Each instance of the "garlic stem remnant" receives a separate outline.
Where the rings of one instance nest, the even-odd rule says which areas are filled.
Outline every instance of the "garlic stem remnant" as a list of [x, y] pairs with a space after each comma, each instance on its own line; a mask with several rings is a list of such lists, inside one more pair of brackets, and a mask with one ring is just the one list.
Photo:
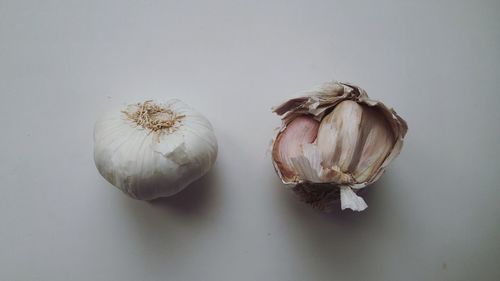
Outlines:
[[94, 158], [97, 169], [105, 179], [133, 198], [147, 200], [174, 195], [179, 192], [192, 182], [207, 173], [215, 161], [218, 148], [216, 138], [211, 125], [207, 119], [179, 100], [171, 100], [165, 103], [157, 103], [152, 100], [130, 105], [123, 109], [111, 110], [96, 122], [94, 133]]
[[334, 201], [341, 199], [341, 209], [349, 208], [358, 211], [364, 210], [367, 206], [363, 199], [356, 194], [362, 188], [376, 181], [381, 175], [389, 163], [399, 154], [407, 128], [406, 122], [393, 111], [380, 102], [370, 99], [364, 90], [351, 84], [333, 82], [327, 84], [321, 89], [306, 96], [290, 100], [279, 106], [274, 111], [283, 118], [283, 125], [273, 143], [273, 162], [277, 172], [284, 183], [294, 185], [294, 190], [301, 198], [315, 207], [327, 211], [332, 209]]

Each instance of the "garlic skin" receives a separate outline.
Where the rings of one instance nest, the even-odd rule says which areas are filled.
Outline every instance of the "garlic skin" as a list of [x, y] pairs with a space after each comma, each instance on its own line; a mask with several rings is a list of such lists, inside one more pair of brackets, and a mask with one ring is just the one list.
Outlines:
[[174, 195], [208, 172], [216, 160], [218, 149], [217, 141], [211, 124], [206, 118], [181, 101], [175, 99], [162, 103], [150, 101], [130, 105], [124, 108], [109, 111], [95, 123], [94, 136], [94, 161], [99, 172], [106, 180], [133, 198], [141, 200], [147, 200]]
[[370, 99], [363, 89], [348, 83], [330, 82], [318, 90], [309, 93], [303, 97], [292, 99], [275, 108], [274, 112], [282, 117], [283, 124], [273, 142], [272, 155], [275, 170], [285, 184], [293, 186], [293, 190], [306, 202], [321, 210], [330, 211], [335, 204], [340, 198], [342, 210], [348, 208], [360, 212], [368, 207], [357, 193], [366, 186], [376, 181], [401, 150], [404, 137], [407, 131], [407, 123], [393, 110], [388, 108], [381, 102]]

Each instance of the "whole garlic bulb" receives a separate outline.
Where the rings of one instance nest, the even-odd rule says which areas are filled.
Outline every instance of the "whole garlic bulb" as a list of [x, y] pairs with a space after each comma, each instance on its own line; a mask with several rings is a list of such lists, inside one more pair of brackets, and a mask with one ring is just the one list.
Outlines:
[[124, 108], [111, 111], [106, 114], [96, 122], [94, 134], [94, 158], [97, 169], [106, 180], [133, 198], [143, 200], [147, 200], [174, 195], [191, 183], [208, 172], [216, 160], [218, 148], [217, 141], [210, 122], [203, 116], [179, 100], [170, 100], [165, 103], [158, 103], [150, 101], [129, 105]]
[[359, 87], [347, 83], [329, 82], [322, 88], [303, 97], [292, 99], [275, 108], [274, 112], [282, 117], [283, 124], [273, 142], [272, 155], [274, 166], [283, 183], [293, 185], [293, 190], [306, 202], [321, 210], [329, 211], [340, 197], [342, 210], [348, 208], [357, 211], [363, 210], [368, 206], [356, 192], [377, 180], [389, 164], [400, 153], [408, 125], [395, 111], [386, 107], [383, 103], [370, 99], [364, 90]]

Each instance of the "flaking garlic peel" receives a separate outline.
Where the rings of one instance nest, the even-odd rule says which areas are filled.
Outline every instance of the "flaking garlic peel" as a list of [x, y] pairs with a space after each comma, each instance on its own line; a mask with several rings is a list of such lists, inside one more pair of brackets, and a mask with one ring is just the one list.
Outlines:
[[321, 210], [328, 211], [332, 209], [336, 201], [340, 199], [342, 209], [348, 208], [360, 212], [368, 207], [362, 198], [355, 193], [378, 179], [392, 160], [399, 154], [407, 131], [407, 124], [395, 111], [386, 107], [383, 103], [370, 99], [364, 90], [359, 87], [347, 83], [329, 82], [320, 89], [302, 97], [292, 99], [275, 108], [274, 112], [282, 117], [283, 124], [272, 144], [272, 158], [277, 173], [285, 184], [294, 185], [293, 190], [306, 202]]
[[97, 169], [106, 180], [133, 198], [143, 200], [147, 200], [174, 195], [191, 183], [208, 172], [216, 160], [218, 148], [216, 138], [211, 125], [207, 119], [180, 100], [170, 100], [165, 103], [149, 101], [129, 105], [124, 108], [110, 111], [96, 122], [94, 133], [94, 158]]

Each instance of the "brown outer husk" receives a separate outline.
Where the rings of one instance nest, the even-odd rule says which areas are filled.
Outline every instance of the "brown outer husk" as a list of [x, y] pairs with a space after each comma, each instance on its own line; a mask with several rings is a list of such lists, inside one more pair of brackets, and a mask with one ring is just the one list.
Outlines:
[[[393, 148], [391, 152], [384, 161], [379, 169], [372, 175], [368, 181], [351, 186], [355, 192], [379, 179], [385, 169], [401, 151], [404, 139], [408, 129], [406, 121], [401, 118], [394, 110], [389, 108], [381, 102], [376, 100], [370, 99], [365, 91], [361, 88], [352, 84], [333, 81], [326, 84], [318, 90], [308, 93], [304, 96], [291, 99], [272, 109], [273, 111], [282, 117], [282, 125], [273, 141], [273, 148], [276, 140], [286, 127], [295, 117], [306, 114], [311, 115], [319, 121], [332, 109], [341, 102], [345, 100], [352, 100], [365, 105], [376, 108], [382, 112], [386, 117], [390, 125], [396, 140]], [[320, 184], [308, 182], [297, 178], [289, 179], [283, 176], [279, 168], [273, 149], [272, 155], [274, 168], [284, 184], [290, 185], [294, 185], [293, 190], [304, 201], [321, 210], [326, 211], [331, 210], [333, 203], [339, 199], [340, 195], [339, 188], [341, 187], [334, 182], [326, 184]]]

